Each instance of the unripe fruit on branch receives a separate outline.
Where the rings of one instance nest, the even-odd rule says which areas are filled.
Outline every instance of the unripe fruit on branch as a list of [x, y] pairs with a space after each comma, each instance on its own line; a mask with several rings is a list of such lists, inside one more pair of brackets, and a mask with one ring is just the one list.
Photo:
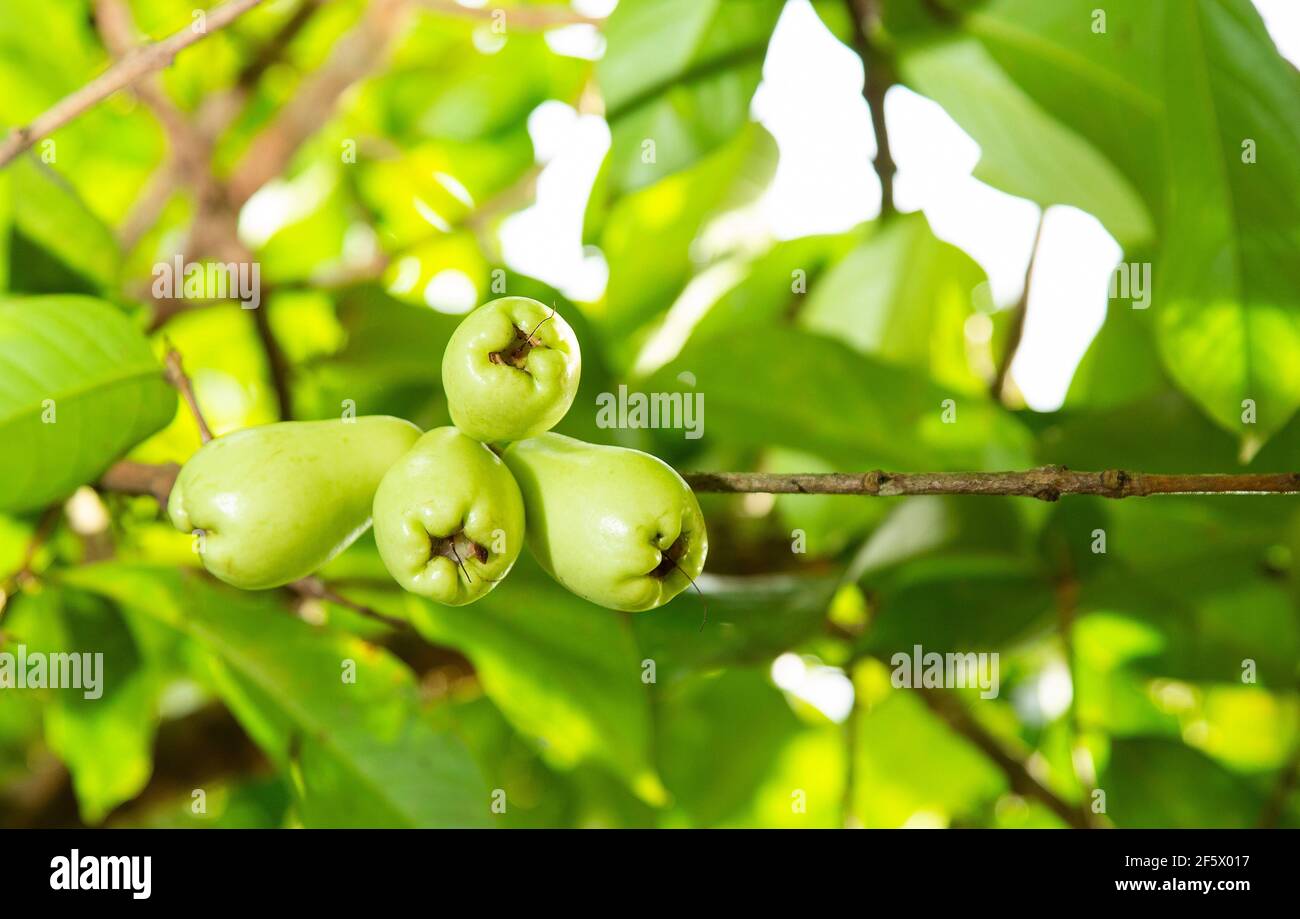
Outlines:
[[589, 444], [557, 434], [549, 433], [509, 445], [502, 455], [523, 493], [529, 547], [540, 563], [562, 586], [591, 601], [616, 610], [639, 611], [661, 607], [688, 586], [701, 573], [707, 552], [707, 533], [697, 498], [676, 471], [657, 458], [635, 450]]
[[443, 355], [442, 380], [453, 422], [464, 434], [486, 443], [523, 439], [543, 433], [560, 421], [572, 403], [578, 387], [581, 361], [579, 345], [571, 327], [555, 310], [527, 297], [505, 297], [487, 303], [466, 316], [451, 337]]
[[420, 438], [419, 428], [404, 420], [382, 415], [354, 419], [277, 423], [234, 432], [208, 442], [184, 465], [170, 494], [167, 510], [174, 527], [186, 532], [203, 530], [203, 538], [196, 543], [206, 569], [224, 582], [245, 589], [263, 589], [283, 585], [309, 575], [351, 544], [369, 525], [374, 493], [387, 470]]
[[382, 558], [391, 575], [407, 590], [445, 604], [459, 606], [481, 598], [508, 574], [522, 548], [525, 527], [523, 501], [513, 476], [492, 450], [450, 426], [428, 431], [385, 475], [374, 498], [375, 539]]

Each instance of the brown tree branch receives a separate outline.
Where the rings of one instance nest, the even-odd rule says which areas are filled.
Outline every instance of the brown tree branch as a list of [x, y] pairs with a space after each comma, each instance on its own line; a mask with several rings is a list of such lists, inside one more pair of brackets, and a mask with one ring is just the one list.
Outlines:
[[405, 20], [407, 0], [372, 0], [358, 24], [336, 44], [327, 62], [303, 84], [270, 124], [252, 140], [246, 153], [234, 170], [230, 182], [231, 204], [236, 210], [267, 182], [284, 172], [302, 144], [326, 123], [344, 92], [381, 65], [392, 42]]
[[[912, 495], [969, 495], [1029, 497], [1052, 502], [1064, 495], [1089, 495], [1116, 499], [1178, 494], [1231, 495], [1300, 494], [1300, 473], [1184, 474], [1137, 473], [1118, 470], [1083, 472], [1050, 466], [1021, 472], [859, 473], [774, 474], [770, 473], [687, 472], [682, 475], [696, 493], [822, 494], [885, 497]], [[175, 475], [175, 464], [160, 466], [122, 462], [111, 467], [99, 484], [107, 490], [138, 494], [167, 494]]]
[[1300, 473], [1182, 474], [1141, 473], [1115, 469], [1098, 472], [1075, 471], [1057, 465], [1016, 472], [988, 472], [890, 473], [877, 470], [866, 473], [779, 474], [767, 473], [683, 473], [686, 480], [696, 492], [794, 494], [836, 494], [887, 497], [906, 495], [984, 495], [1029, 497], [1053, 502], [1063, 495], [1090, 495], [1117, 499], [1172, 494], [1300, 494]]
[[166, 507], [170, 492], [180, 471], [180, 465], [173, 463], [157, 465], [128, 461], [119, 461], [111, 466], [96, 484], [103, 491], [132, 495], [146, 495], [154, 497], [162, 507]]
[[1042, 234], [1046, 211], [1045, 207], [1040, 213], [1024, 278], [1023, 290], [1014, 310], [1003, 353], [989, 392], [995, 400], [1002, 401], [1007, 378], [1021, 341], [1027, 312], [1027, 305]]
[[191, 25], [160, 41], [143, 47], [129, 54], [90, 83], [66, 97], [28, 124], [12, 131], [0, 145], [0, 168], [30, 147], [39, 139], [62, 127], [117, 91], [133, 84], [142, 77], [167, 67], [180, 51], [229, 25], [247, 11], [260, 4], [264, 0], [231, 0], [226, 4], [207, 12], [204, 29], [197, 31]]
[[179, 391], [187, 405], [198, 427], [202, 442], [206, 443], [212, 440], [213, 435], [200, 409], [189, 378], [183, 368], [182, 357], [177, 350], [169, 346], [165, 357], [166, 377], [169, 383]]

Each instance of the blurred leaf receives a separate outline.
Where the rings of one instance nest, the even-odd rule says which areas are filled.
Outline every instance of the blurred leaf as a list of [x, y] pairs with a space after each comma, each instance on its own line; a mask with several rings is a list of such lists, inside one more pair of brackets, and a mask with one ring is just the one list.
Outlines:
[[[711, 827], [726, 820], [752, 801], [762, 782], [772, 773], [782, 751], [802, 726], [780, 693], [759, 670], [735, 668], [705, 677], [696, 677], [667, 693], [658, 708], [658, 759], [675, 806], [689, 814], [693, 826]], [[699, 756], [702, 750], [728, 751], [724, 769], [714, 759]]]
[[724, 350], [708, 342], [691, 343], [674, 362], [653, 375], [642, 388], [657, 392], [683, 392], [680, 373], [694, 374], [695, 391], [705, 396], [704, 439], [755, 448], [776, 445], [814, 453], [843, 469], [1000, 468], [1025, 466], [1028, 437], [1012, 417], [984, 397], [954, 399], [955, 423], [943, 423], [944, 401], [954, 396], [914, 372], [856, 353], [840, 342], [807, 332], [760, 326], [729, 340]]
[[707, 592], [703, 598], [688, 590], [653, 615], [633, 617], [632, 626], [640, 650], [646, 658], [655, 661], [657, 684], [668, 685], [691, 673], [710, 670], [717, 667], [764, 663], [821, 631], [833, 595], [839, 583], [839, 576], [808, 577], [781, 575], [745, 577], [708, 577], [701, 588]]
[[1238, 451], [1231, 438], [1215, 425], [1182, 393], [1163, 386], [1148, 395], [1110, 408], [1103, 398], [1101, 406], [1036, 416], [1030, 419], [1039, 429], [1039, 460], [1079, 469], [1100, 470], [1112, 468], [1167, 473], [1241, 472]]
[[623, 0], [605, 24], [606, 52], [597, 67], [597, 78], [604, 97], [612, 139], [608, 177], [609, 193], [615, 197], [642, 188], [697, 162], [732, 139], [748, 121], [750, 102], [759, 82], [768, 40], [784, 5], [782, 0]]
[[964, 740], [956, 736], [909, 690], [892, 692], [860, 718], [855, 751], [857, 770], [853, 810], [867, 827], [898, 827], [922, 818], [948, 826], [952, 818], [970, 815], [1006, 789], [1006, 777]]
[[692, 330], [691, 335], [701, 339], [727, 334], [743, 333], [756, 325], [779, 322], [788, 315], [797, 314], [810, 300], [809, 289], [816, 290], [827, 267], [835, 263], [859, 241], [859, 231], [845, 233], [803, 237], [777, 242], [767, 251], [744, 267], [744, 275], [713, 304]]
[[[630, 364], [640, 340], [633, 337], [647, 323], [666, 312], [693, 274], [696, 264], [691, 245], [708, 217], [727, 206], [736, 206], [757, 194], [766, 184], [775, 165], [776, 149], [772, 137], [759, 126], [749, 126], [736, 139], [695, 166], [618, 200], [600, 224], [599, 242], [609, 265], [610, 278], [605, 298], [593, 314], [602, 329], [611, 358], [616, 367]], [[591, 208], [599, 210], [600, 195], [594, 191], [587, 219], [588, 234], [598, 220]]]
[[68, 571], [66, 581], [116, 600], [128, 616], [148, 617], [184, 635], [195, 648], [194, 671], [220, 695], [250, 735], [278, 765], [293, 772], [302, 821], [309, 826], [481, 826], [487, 824], [490, 800], [472, 761], [457, 738], [433, 730], [420, 714], [415, 682], [410, 672], [388, 653], [350, 637], [311, 626], [291, 616], [267, 597], [221, 589], [198, 576], [160, 568], [107, 563]]
[[521, 733], [538, 740], [547, 759], [564, 768], [588, 758], [611, 765], [638, 793], [653, 801], [663, 794], [649, 760], [649, 703], [642, 680], [642, 664], [625, 617], [571, 595], [524, 558], [508, 579], [472, 607], [443, 607], [413, 595], [402, 596], [402, 607], [425, 639], [462, 650], [471, 660], [486, 693]]
[[966, 321], [974, 312], [978, 289], [988, 281], [982, 269], [964, 252], [935, 238], [924, 215], [919, 212], [891, 219], [830, 268], [812, 289], [798, 316], [801, 326], [844, 341], [863, 353], [925, 372], [938, 383], [968, 392], [979, 392], [988, 386], [972, 369], [967, 358]]
[[575, 104], [592, 64], [581, 59], [559, 55], [550, 49], [543, 34], [509, 27], [503, 34], [486, 25], [432, 15], [420, 18], [395, 53], [391, 68], [366, 87], [367, 102], [373, 106], [386, 135], [400, 142], [430, 138], [467, 142], [490, 137], [524, 123], [535, 107], [550, 99]]
[[1254, 826], [1263, 806], [1263, 797], [1242, 780], [1201, 753], [1178, 742], [1161, 738], [1131, 738], [1112, 740], [1110, 760], [1100, 778], [1099, 787], [1107, 792], [1107, 814], [1118, 826], [1129, 828], [1188, 827], [1193, 828], [1244, 828]]
[[877, 608], [866, 645], [884, 657], [899, 651], [911, 653], [915, 644], [939, 653], [997, 650], [1054, 620], [1053, 586], [1044, 572], [1034, 565], [1015, 558], [973, 555], [923, 559], [912, 562], [890, 574], [869, 578], [866, 582]]
[[[88, 824], [99, 824], [114, 807], [136, 796], [150, 779], [153, 763], [153, 740], [157, 725], [158, 683], [155, 675], [145, 666], [135, 641], [116, 608], [98, 597], [48, 586], [36, 593], [23, 595], [10, 624], [30, 653], [45, 654], [52, 669], [57, 655], [82, 656], [81, 687], [52, 689], [45, 710], [46, 743], [70, 771], [82, 819]], [[87, 670], [86, 657], [95, 662]]]
[[[88, 210], [74, 189], [59, 175], [32, 156], [22, 156], [9, 165], [14, 227], [26, 239], [57, 261], [62, 270], [90, 282], [98, 291], [112, 288], [118, 273], [121, 255], [115, 236], [105, 224]], [[12, 280], [18, 286], [20, 274], [15, 270]]]
[[118, 456], [165, 425], [175, 414], [176, 398], [146, 340], [128, 319], [108, 305], [88, 298], [71, 296], [0, 300], [0, 362], [8, 366], [0, 378], [0, 440], [13, 447], [0, 453], [0, 509], [32, 509], [67, 495], [73, 488], [95, 478]]

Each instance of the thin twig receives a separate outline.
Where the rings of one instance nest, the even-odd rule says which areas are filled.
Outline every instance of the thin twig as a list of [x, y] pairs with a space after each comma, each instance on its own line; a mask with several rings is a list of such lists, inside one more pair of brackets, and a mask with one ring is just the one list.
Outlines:
[[1046, 208], [1040, 212], [1024, 277], [1023, 289], [1015, 307], [1003, 352], [995, 377], [990, 386], [990, 393], [995, 400], [1002, 401], [1006, 382], [1022, 338], [1031, 286], [1040, 245], [1046, 213]]
[[1184, 474], [1141, 473], [1115, 469], [1097, 472], [1074, 471], [1057, 465], [1015, 472], [943, 472], [891, 473], [887, 472], [798, 474], [705, 472], [685, 473], [684, 478], [695, 491], [717, 493], [832, 494], [884, 497], [907, 495], [972, 495], [1017, 496], [1053, 501], [1064, 495], [1090, 495], [1117, 499], [1172, 494], [1300, 494], [1300, 473]]
[[3, 617], [9, 596], [32, 576], [36, 555], [52, 533], [59, 519], [63, 505], [55, 503], [45, 509], [25, 547], [24, 552], [17, 569], [0, 581], [0, 618]]
[[291, 583], [288, 587], [302, 597], [321, 600], [345, 607], [360, 615], [399, 630], [408, 630], [412, 628], [409, 622], [380, 612], [368, 606], [350, 600], [340, 595], [317, 577], [311, 576]]
[[268, 369], [273, 391], [277, 400], [280, 420], [291, 420], [294, 415], [291, 378], [292, 368], [279, 343], [270, 324], [266, 303], [253, 311], [253, 319], [257, 335], [267, 359]]
[[212, 440], [213, 436], [199, 406], [190, 380], [183, 368], [182, 357], [176, 349], [169, 345], [165, 359], [167, 381], [178, 390], [184, 399], [199, 429], [202, 442], [206, 443]]
[[464, 6], [454, 0], [416, 0], [417, 6], [429, 12], [453, 17], [495, 22], [498, 16], [506, 29], [513, 27], [531, 31], [581, 24], [599, 26], [605, 22], [603, 18], [585, 15], [565, 6], [492, 6], [472, 7]]
[[144, 76], [167, 67], [180, 51], [229, 25], [247, 11], [260, 4], [264, 0], [232, 0], [224, 5], [207, 12], [203, 30], [197, 30], [191, 25], [160, 41], [140, 48], [115, 64], [93, 81], [66, 97], [28, 124], [14, 130], [0, 145], [0, 166], [7, 164], [37, 141], [73, 120], [112, 94], [132, 84]]
[[119, 461], [111, 466], [96, 484], [101, 490], [120, 494], [153, 496], [164, 508], [181, 467], [174, 462], [158, 465], [128, 461]]
[[947, 690], [931, 688], [917, 688], [922, 700], [957, 733], [973, 744], [1004, 773], [1012, 790], [1021, 795], [1039, 801], [1066, 823], [1074, 828], [1085, 829], [1091, 828], [1091, 824], [1083, 807], [1068, 803], [1034, 777], [1023, 762], [1006, 751], [1001, 743], [980, 725], [966, 709], [957, 697]]
[[1076, 619], [1080, 586], [1071, 566], [1059, 577], [1056, 587], [1056, 599], [1059, 635], [1072, 690], [1066, 714], [1067, 719], [1072, 770], [1083, 792], [1085, 805], [1082, 814], [1091, 827], [1097, 824], [1088, 805], [1093, 801], [1095, 790], [1093, 779], [1080, 768], [1079, 759], [1086, 751], [1081, 739], [1082, 734], [1079, 716], [1078, 682], [1078, 671], [1074, 637], [1074, 624]]
[[865, 74], [862, 94], [868, 105], [877, 147], [873, 165], [881, 185], [881, 217], [895, 213], [894, 184], [896, 166], [892, 156], [885, 116], [885, 95], [897, 81], [891, 56], [871, 38], [878, 31], [880, 15], [878, 0], [846, 0], [853, 29], [854, 48], [862, 62]]

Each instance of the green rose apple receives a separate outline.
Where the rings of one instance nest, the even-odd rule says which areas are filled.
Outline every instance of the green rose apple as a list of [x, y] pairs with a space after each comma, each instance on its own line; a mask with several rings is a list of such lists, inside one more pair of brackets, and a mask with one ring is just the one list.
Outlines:
[[485, 443], [522, 439], [544, 433], [561, 420], [572, 403], [578, 387], [581, 361], [579, 345], [571, 327], [554, 309], [527, 297], [505, 297], [487, 303], [468, 315], [455, 330], [443, 354], [442, 379], [453, 423], [466, 435]]
[[483, 596], [511, 571], [524, 542], [524, 509], [518, 486], [508, 469], [489, 448], [450, 426], [429, 431], [385, 475], [374, 497], [375, 539], [386, 567], [399, 584], [407, 590], [447, 605], [462, 606]]
[[701, 573], [707, 552], [707, 532], [695, 494], [673, 468], [649, 454], [623, 448], [593, 445], [557, 434], [549, 433], [511, 444], [502, 455], [523, 493], [529, 547], [542, 566], [561, 584], [582, 597], [609, 608], [631, 611], [649, 610], [669, 602]]
[[386, 471], [420, 438], [419, 428], [406, 421], [385, 415], [353, 419], [279, 423], [246, 429], [216, 438], [203, 446], [182, 468], [168, 501], [168, 513], [175, 528], [186, 532], [203, 531], [197, 545], [205, 568], [222, 581], [244, 589], [269, 589], [310, 575], [353, 542], [369, 525], [373, 496]]

